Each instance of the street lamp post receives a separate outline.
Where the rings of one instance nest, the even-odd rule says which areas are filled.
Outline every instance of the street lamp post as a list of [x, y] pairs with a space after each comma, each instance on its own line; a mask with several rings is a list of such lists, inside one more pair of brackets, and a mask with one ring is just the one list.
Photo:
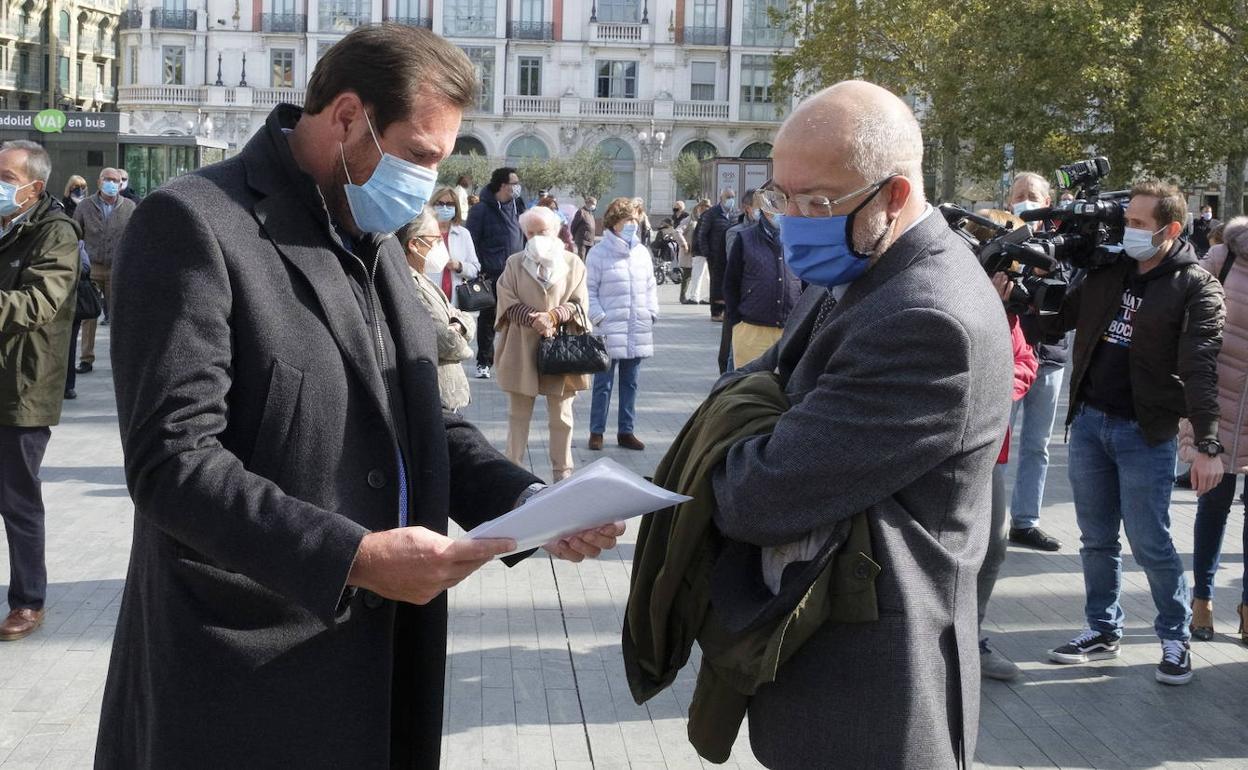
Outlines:
[[637, 140], [647, 160], [647, 180], [646, 195], [647, 205], [653, 205], [653, 172], [655, 164], [661, 161], [661, 154], [668, 135], [664, 131], [655, 131], [655, 123], [651, 119], [648, 130], [644, 129], [637, 134]]

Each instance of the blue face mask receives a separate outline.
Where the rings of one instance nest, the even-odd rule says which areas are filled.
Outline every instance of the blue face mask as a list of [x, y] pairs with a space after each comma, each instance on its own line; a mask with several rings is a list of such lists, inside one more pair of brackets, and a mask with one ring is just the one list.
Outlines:
[[109, 180], [101, 183], [100, 189], [103, 194], [109, 197], [116, 197], [120, 191], [120, 185], [118, 182]]
[[19, 186], [4, 182], [0, 182], [0, 216], [8, 216], [16, 214], [21, 208], [22, 204], [17, 202], [18, 192], [26, 187], [31, 186], [33, 182], [26, 185]]
[[[352, 184], [347, 170], [348, 182], [344, 187], [349, 207], [357, 227], [363, 232], [380, 233], [393, 232], [419, 215], [432, 194], [436, 180], [436, 173], [426, 168], [405, 161], [382, 150], [367, 114], [368, 129], [382, 158], [371, 176], [363, 185]], [[340, 144], [343, 164], [346, 170], [345, 152]]]
[[454, 219], [455, 213], [455, 206], [451, 205], [440, 204], [434, 206], [434, 212], [436, 217], [439, 222], [448, 222]]
[[882, 188], [882, 184], [849, 214], [844, 216], [808, 217], [776, 215], [775, 219], [780, 231], [781, 244], [786, 263], [798, 278], [808, 283], [828, 288], [851, 283], [865, 273], [869, 266], [871, 254], [862, 254], [853, 249], [852, 234], [854, 216], [868, 204]]
[[635, 223], [629, 223], [622, 226], [619, 235], [624, 241], [630, 244], [635, 241], [638, 230], [638, 225]]

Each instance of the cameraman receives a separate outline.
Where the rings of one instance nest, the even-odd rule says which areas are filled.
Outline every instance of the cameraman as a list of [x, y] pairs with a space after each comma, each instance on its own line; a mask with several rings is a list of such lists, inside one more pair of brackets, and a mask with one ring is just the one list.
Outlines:
[[[1015, 424], [1018, 413], [1022, 410], [1022, 422], [1018, 436], [1017, 474], [1010, 503], [1011, 524], [1008, 535], [1009, 542], [1043, 551], [1059, 551], [1062, 543], [1038, 527], [1049, 461], [1049, 444], [1056, 415], [1066, 365], [1069, 359], [1068, 341], [1064, 335], [1052, 342], [1045, 342], [1038, 316], [1026, 315], [1020, 317], [1020, 324], [1027, 342], [1032, 346], [1040, 367], [1032, 387], [1021, 400], [1015, 402], [1011, 417], [1011, 427]], [[1013, 214], [1021, 216], [1025, 211], [1052, 206], [1051, 188], [1045, 177], [1033, 172], [1022, 172], [1015, 178], [1010, 191], [1009, 206]], [[1062, 265], [1057, 278], [1070, 279], [1068, 266]]]
[[1223, 293], [1216, 279], [1198, 265], [1194, 248], [1180, 237], [1187, 214], [1184, 199], [1174, 186], [1149, 180], [1135, 185], [1125, 215], [1124, 260], [1091, 274], [1067, 295], [1058, 314], [1042, 317], [1042, 326], [1053, 335], [1076, 329], [1068, 422], [1070, 430], [1070, 477], [1082, 543], [1081, 554], [1086, 594], [1086, 629], [1048, 655], [1055, 663], [1074, 664], [1118, 656], [1124, 620], [1120, 604], [1121, 568], [1119, 529], [1124, 527], [1135, 558], [1146, 574], [1157, 611], [1154, 628], [1161, 640], [1163, 655], [1155, 675], [1161, 684], [1180, 685], [1191, 681], [1189, 589], [1170, 532], [1169, 507], [1180, 417], [1191, 420], [1200, 454], [1191, 468], [1193, 487], [1202, 495], [1218, 484], [1223, 472], [1217, 433], [1218, 412], [1216, 363], [1224, 319]]

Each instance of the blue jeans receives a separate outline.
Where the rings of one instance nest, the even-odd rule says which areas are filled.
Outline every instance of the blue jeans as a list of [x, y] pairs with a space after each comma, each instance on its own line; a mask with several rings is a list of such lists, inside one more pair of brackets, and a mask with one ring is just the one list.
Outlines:
[[618, 434], [630, 434], [634, 433], [635, 405], [642, 358], [631, 359], [613, 359], [608, 370], [594, 374], [590, 426], [591, 433], [604, 434], [605, 430], [615, 376], [618, 366], [620, 387], [618, 422]]
[[1150, 447], [1138, 424], [1082, 405], [1072, 425], [1070, 437], [1070, 478], [1081, 536], [1081, 553], [1086, 595], [1085, 615], [1090, 629], [1121, 636], [1125, 616], [1120, 605], [1121, 579], [1120, 527], [1124, 528], [1135, 558], [1146, 575], [1157, 614], [1153, 629], [1162, 640], [1187, 640], [1190, 636], [1189, 593], [1182, 562], [1171, 539], [1169, 510], [1177, 439]]
[[1064, 366], [1042, 364], [1035, 381], [1023, 399], [1014, 403], [1011, 418], [1012, 426], [1019, 410], [1023, 412], [1022, 424], [1018, 435], [1017, 456], [1017, 473], [1010, 506], [1010, 513], [1013, 528], [1024, 529], [1035, 527], [1039, 521], [1049, 462], [1048, 447], [1054, 424], [1065, 371]]
[[[1193, 569], [1194, 578], [1192, 591], [1194, 596], [1201, 599], [1212, 599], [1214, 578], [1217, 571], [1228, 517], [1231, 509], [1239, 476], [1227, 472], [1219, 485], [1199, 499], [1195, 522]], [[1248, 566], [1245, 566], [1241, 601], [1248, 605]], [[1243, 553], [1248, 554], [1248, 520], [1243, 531], [1244, 549]], [[1248, 507], [1248, 493], [1239, 499]]]

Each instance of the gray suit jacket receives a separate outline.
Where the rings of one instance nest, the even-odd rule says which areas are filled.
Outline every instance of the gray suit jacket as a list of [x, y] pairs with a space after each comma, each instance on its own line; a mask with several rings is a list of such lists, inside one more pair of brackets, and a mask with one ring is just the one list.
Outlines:
[[791, 317], [780, 342], [746, 370], [777, 370], [793, 405], [770, 434], [736, 444], [716, 478], [717, 524], [728, 537], [757, 546], [777, 546], [866, 510], [870, 521], [874, 553], [882, 569], [876, 581], [880, 620], [870, 625], [827, 624], [750, 700], [750, 739], [757, 757], [769, 767], [837, 767], [942, 768], [971, 764], [977, 731], [979, 677], [975, 579], [988, 542], [991, 473], [1004, 436], [1011, 402], [1012, 357], [1009, 331], [1001, 302], [975, 258], [934, 212], [899, 239], [846, 293], [826, 326], [810, 338], [823, 289], [809, 289]]
[[133, 547], [103, 702], [96, 760], [98, 768], [299, 767], [437, 767], [446, 643], [446, 597], [419, 608], [343, 587], [364, 533], [399, 526], [397, 442], [404, 447], [409, 523], [445, 533], [449, 515], [466, 528], [507, 511], [535, 477], [505, 460], [469, 423], [440, 409], [434, 330], [395, 238], [370, 238], [355, 250], [368, 263], [376, 253], [376, 306], [392, 339], [398, 391], [389, 398], [375, 349], [376, 328], [366, 320], [343, 265], [352, 261], [336, 238], [313, 182], [295, 167], [282, 129], [297, 120], [295, 108], [282, 106], [238, 157], [172, 181], [143, 201], [129, 227], [116, 268], [112, 354], [127, 481], [136, 509]]

